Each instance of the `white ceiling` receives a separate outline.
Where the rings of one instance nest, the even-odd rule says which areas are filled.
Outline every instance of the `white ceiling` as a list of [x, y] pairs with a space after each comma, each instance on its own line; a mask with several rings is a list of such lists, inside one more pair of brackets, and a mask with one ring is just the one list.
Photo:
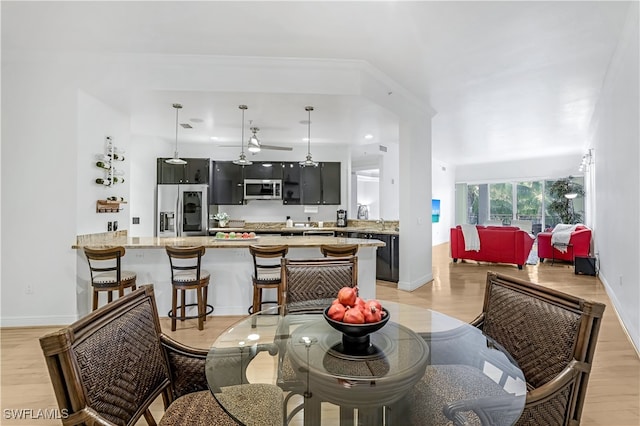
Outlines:
[[[272, 2], [268, 1], [200, 2], [2, 2], [2, 49], [214, 55], [354, 59], [366, 61], [428, 103], [438, 112], [433, 121], [433, 157], [449, 163], [458, 164], [582, 152], [586, 147], [591, 114], [626, 17], [628, 2], [531, 2], [517, 1], [483, 2], [403, 2]], [[336, 96], [299, 97], [261, 94], [148, 92], [131, 94], [130, 110], [133, 132], [175, 138], [175, 111], [170, 104], [181, 102], [180, 123], [199, 118], [192, 130], [180, 130], [180, 137], [204, 142], [217, 135], [222, 143], [239, 135], [241, 102], [250, 105], [245, 117], [263, 130], [258, 135], [264, 143], [286, 145], [301, 142], [306, 133], [304, 105], [311, 99], [317, 110], [312, 113], [312, 143], [362, 143], [364, 134], [371, 132], [381, 143], [397, 141], [397, 120], [394, 115], [360, 98]]]

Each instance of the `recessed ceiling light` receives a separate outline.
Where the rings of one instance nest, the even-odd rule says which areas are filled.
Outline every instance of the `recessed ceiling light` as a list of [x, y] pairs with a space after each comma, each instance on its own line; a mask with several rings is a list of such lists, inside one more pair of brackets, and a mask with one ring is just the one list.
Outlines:
[[364, 139], [370, 140], [373, 139], [374, 136], [371, 134], [366, 134], [364, 137]]
[[306, 137], [302, 139], [304, 142], [308, 142], [310, 140], [308, 139], [310, 138]]
[[211, 136], [210, 139], [216, 141], [218, 140], [218, 137], [214, 136]]

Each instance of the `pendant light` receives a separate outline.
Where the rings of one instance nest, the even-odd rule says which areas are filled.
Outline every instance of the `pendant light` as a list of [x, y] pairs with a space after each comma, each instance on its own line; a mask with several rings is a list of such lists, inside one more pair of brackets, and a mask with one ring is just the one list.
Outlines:
[[248, 106], [244, 105], [239, 105], [239, 108], [242, 112], [242, 126], [241, 147], [241, 151], [240, 155], [238, 159], [233, 161], [233, 165], [234, 164], [243, 166], [250, 165], [253, 163], [251, 161], [246, 159], [246, 157], [244, 153], [244, 113]]
[[311, 123], [310, 116], [311, 112], [315, 109], [311, 106], [306, 106], [304, 110], [308, 112], [308, 135], [307, 139], [308, 145], [308, 152], [306, 158], [306, 160], [299, 162], [300, 166], [305, 167], [317, 167], [318, 163], [313, 161], [312, 158], [310, 151], [310, 129]]
[[178, 115], [179, 109], [181, 109], [183, 105], [174, 102], [173, 106], [176, 110], [176, 137], [175, 150], [173, 158], [165, 160], [166, 163], [174, 165], [183, 165], [188, 163], [178, 156]]
[[[249, 139], [248, 144], [248, 151], [254, 153], [260, 152], [261, 150], [260, 142], [259, 141], [256, 134], [259, 130], [260, 129], [256, 127], [250, 127], [250, 129], [253, 134], [252, 135]], [[250, 126], [251, 126], [251, 119], [250, 121]]]

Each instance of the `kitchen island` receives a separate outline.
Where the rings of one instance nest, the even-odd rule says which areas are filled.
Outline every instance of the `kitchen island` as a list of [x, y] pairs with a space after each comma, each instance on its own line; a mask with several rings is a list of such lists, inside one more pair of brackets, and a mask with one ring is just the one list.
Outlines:
[[[134, 271], [137, 275], [137, 285], [153, 283], [160, 316], [166, 316], [171, 307], [171, 289], [169, 261], [164, 246], [204, 246], [208, 249], [202, 260], [202, 268], [212, 273], [209, 289], [208, 303], [214, 306], [213, 315], [244, 315], [251, 304], [253, 289], [252, 283], [253, 263], [248, 247], [253, 244], [266, 245], [286, 245], [290, 247], [287, 257], [299, 259], [317, 258], [322, 256], [319, 249], [321, 244], [355, 244], [359, 245], [358, 258], [358, 285], [362, 298], [374, 298], [376, 278], [376, 247], [384, 247], [384, 242], [373, 239], [365, 239], [319, 236], [262, 236], [248, 240], [243, 239], [225, 240], [217, 239], [211, 236], [177, 237], [128, 237], [125, 231], [78, 236], [73, 248], [77, 250], [77, 311], [79, 316], [83, 316], [90, 312], [91, 290], [89, 270], [82, 248], [86, 246], [123, 246], [127, 251], [122, 261], [123, 269]], [[272, 294], [265, 290], [264, 300], [276, 300], [274, 289]], [[191, 297], [195, 300], [195, 292], [187, 292], [187, 298]], [[101, 297], [100, 306], [106, 302]]]

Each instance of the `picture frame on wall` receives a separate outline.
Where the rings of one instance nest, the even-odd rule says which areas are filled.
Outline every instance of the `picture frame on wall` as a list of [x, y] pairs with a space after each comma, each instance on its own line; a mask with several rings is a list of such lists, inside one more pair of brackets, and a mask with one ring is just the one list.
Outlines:
[[438, 199], [432, 199], [432, 223], [437, 223], [439, 222], [440, 212], [440, 200]]

